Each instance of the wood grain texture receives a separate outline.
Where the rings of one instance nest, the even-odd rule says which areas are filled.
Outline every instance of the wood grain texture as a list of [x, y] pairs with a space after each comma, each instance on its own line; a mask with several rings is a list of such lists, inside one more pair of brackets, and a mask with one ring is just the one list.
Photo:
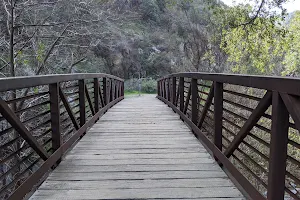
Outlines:
[[58, 199], [168, 199], [237, 200], [245, 199], [239, 191], [188, 128], [171, 109], [158, 100], [152, 95], [129, 98], [121, 102], [108, 111], [87, 133], [81, 140], [66, 156], [58, 167], [51, 173], [47, 179], [32, 196], [31, 200]]

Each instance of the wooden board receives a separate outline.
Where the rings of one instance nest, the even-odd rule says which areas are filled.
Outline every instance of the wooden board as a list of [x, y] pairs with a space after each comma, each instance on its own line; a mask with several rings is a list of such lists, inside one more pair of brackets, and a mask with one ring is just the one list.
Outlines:
[[100, 119], [65, 157], [57, 168], [51, 173], [47, 179], [32, 196], [31, 200], [74, 199], [169, 199], [238, 200], [245, 199], [241, 193], [234, 185], [189, 129], [171, 109], [151, 95], [126, 99], [112, 108]]

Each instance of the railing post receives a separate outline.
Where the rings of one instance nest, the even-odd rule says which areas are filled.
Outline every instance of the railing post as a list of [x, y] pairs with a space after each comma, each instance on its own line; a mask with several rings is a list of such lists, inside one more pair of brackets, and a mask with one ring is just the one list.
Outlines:
[[157, 81], [157, 95], [160, 96], [161, 96], [160, 91], [160, 81]]
[[172, 102], [174, 106], [176, 103], [176, 77], [172, 77]]
[[124, 97], [125, 88], [125, 84], [123, 80], [122, 82], [122, 96]]
[[168, 100], [168, 84], [167, 79], [164, 79], [165, 93], [165, 99]]
[[99, 83], [98, 78], [94, 78], [94, 102], [95, 100], [94, 104], [95, 112], [96, 114], [99, 110], [99, 101], [100, 103], [99, 98]]
[[161, 93], [163, 93], [161, 95], [164, 99], [165, 90], [164, 83], [164, 79], [162, 79], [161, 82], [161, 91], [162, 89]]
[[116, 93], [116, 99], [120, 97], [120, 82], [118, 81], [116, 81], [116, 90], [115, 95]]
[[110, 102], [114, 100], [114, 82], [111, 78], [110, 82], [111, 80], [110, 84], [111, 82], [110, 87]]
[[167, 86], [166, 79], [163, 80], [164, 90], [164, 97], [167, 101]]
[[193, 123], [196, 124], [197, 124], [198, 114], [198, 100], [197, 102], [198, 96], [198, 90], [197, 79], [192, 79], [191, 82], [191, 92], [192, 98], [191, 96], [192, 100], [192, 116], [191, 118]]
[[283, 101], [278, 92], [273, 92], [272, 97], [272, 119], [271, 132], [270, 153], [269, 166], [268, 183], [268, 187], [267, 198], [270, 200], [276, 199], [277, 200], [284, 200], [285, 180], [286, 168], [287, 150], [288, 138], [289, 118], [289, 114], [285, 105]]
[[113, 82], [111, 78], [109, 81], [109, 88], [108, 92], [109, 90], [109, 96], [108, 94], [109, 100], [110, 103], [113, 99]]
[[85, 80], [81, 79], [83, 80], [79, 80], [79, 101], [80, 117], [80, 127], [82, 127], [86, 122], [86, 117], [85, 100]]
[[106, 106], [108, 102], [107, 99], [107, 81], [106, 77], [103, 77], [103, 95], [104, 103]]
[[218, 82], [214, 82], [214, 143], [221, 151], [222, 149], [222, 125], [223, 107], [223, 83]]
[[[52, 147], [53, 151], [55, 151], [60, 148], [62, 144], [62, 140], [60, 128], [60, 110], [59, 87], [59, 83], [54, 83], [49, 85], [50, 103], [51, 124], [52, 138]], [[58, 164], [61, 160], [60, 158], [57, 163]]]
[[117, 99], [117, 93], [118, 89], [117, 91], [118, 87], [117, 89], [118, 84], [116, 80], [114, 82], [114, 100]]
[[167, 87], [168, 91], [168, 101], [171, 102], [171, 80], [172, 79], [168, 78], [168, 83], [167, 81], [168, 85], [168, 89]]
[[184, 108], [184, 77], [180, 77], [179, 82], [179, 90], [180, 106], [180, 111], [183, 112]]
[[168, 100], [168, 79], [166, 79], [164, 80], [165, 84], [164, 82], [165, 88], [165, 99]]

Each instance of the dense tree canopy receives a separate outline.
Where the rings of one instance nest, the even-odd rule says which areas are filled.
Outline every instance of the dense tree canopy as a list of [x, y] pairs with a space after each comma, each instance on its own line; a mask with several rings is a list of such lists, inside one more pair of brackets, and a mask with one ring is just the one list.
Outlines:
[[57, 0], [50, 1], [22, 0], [3, 0], [0, 9], [0, 70], [2, 76], [12, 76], [57, 73], [90, 72], [106, 72], [126, 78], [142, 76], [156, 78], [171, 72], [186, 71], [225, 72], [257, 74], [297, 75], [299, 70], [299, 12], [287, 14], [281, 5], [286, 1], [268, 0], [249, 0], [249, 4], [240, 4], [230, 7], [217, 0], [212, 1], [208, 0], [115, 0], [73, 1]]

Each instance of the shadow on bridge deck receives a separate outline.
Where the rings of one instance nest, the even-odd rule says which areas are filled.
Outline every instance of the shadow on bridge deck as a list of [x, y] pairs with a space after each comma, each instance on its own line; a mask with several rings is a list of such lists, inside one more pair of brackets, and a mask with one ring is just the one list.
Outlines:
[[242, 195], [202, 145], [194, 136], [188, 128], [171, 109], [152, 95], [142, 95], [144, 96], [125, 99], [113, 107], [99, 120], [67, 155], [60, 164], [32, 196], [31, 200], [42, 199], [163, 199], [227, 199], [245, 199]]

